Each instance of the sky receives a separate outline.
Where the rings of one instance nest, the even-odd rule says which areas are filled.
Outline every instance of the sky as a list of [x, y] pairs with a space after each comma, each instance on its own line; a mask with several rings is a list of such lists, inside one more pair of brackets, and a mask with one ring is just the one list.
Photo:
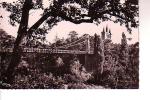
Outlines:
[[[101, 34], [102, 31], [107, 25], [110, 30], [111, 30], [112, 34], [112, 41], [115, 43], [120, 43], [121, 41], [121, 36], [123, 31], [126, 34], [127, 38], [132, 38], [132, 40], [127, 42], [130, 43], [128, 44], [134, 43], [138, 41], [139, 41], [139, 35], [138, 28], [133, 28], [132, 30], [132, 34], [129, 34], [125, 26], [120, 26], [119, 22], [118, 24], [117, 24], [110, 21], [106, 21], [101, 23], [102, 24], [96, 25], [92, 23], [85, 23], [77, 24], [77, 25], [73, 23], [66, 21], [62, 21], [60, 22], [59, 22], [50, 30], [46, 36], [47, 41], [50, 42], [54, 42], [56, 35], [60, 38], [67, 38], [68, 35], [70, 31], [76, 31], [79, 35], [80, 36], [84, 34], [88, 34], [92, 35], [96, 34], [94, 33]], [[11, 26], [8, 21], [9, 21], [9, 17], [8, 17], [10, 13], [1, 8], [0, 9], [0, 15], [2, 15], [4, 19], [0, 18], [0, 28], [4, 29], [7, 33], [14, 36], [15, 38], [17, 35], [18, 25], [15, 27]], [[39, 15], [43, 12], [40, 10], [36, 11], [30, 11], [29, 23], [29, 27], [33, 25], [41, 16]], [[16, 0], [1, 0], [4, 1], [11, 2]], [[44, 0], [45, 4], [45, 8], [47, 5], [49, 3], [45, 0]]]

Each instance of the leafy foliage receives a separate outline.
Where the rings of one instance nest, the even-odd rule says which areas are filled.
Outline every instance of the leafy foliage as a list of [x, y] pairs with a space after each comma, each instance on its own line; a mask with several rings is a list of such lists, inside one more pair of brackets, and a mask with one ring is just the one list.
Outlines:
[[13, 36], [9, 35], [2, 29], [0, 29], [0, 47], [3, 48], [9, 48], [14, 46], [12, 44], [14, 43], [15, 39]]
[[[104, 54], [103, 73], [100, 73], [100, 71], [96, 66], [94, 70], [87, 70], [90, 65], [84, 66], [84, 61], [82, 61], [82, 56], [65, 55], [59, 55], [53, 54], [55, 55], [39, 54], [34, 53], [30, 54], [22, 54], [21, 61], [17, 68], [15, 68], [15, 78], [13, 81], [14, 83], [9, 86], [10, 85], [4, 84], [3, 84], [6, 89], [6, 87], [11, 88], [93, 88], [101, 88], [96, 86], [98, 85], [102, 85], [106, 88], [138, 88], [139, 84], [139, 51], [139, 43], [131, 44], [133, 45], [128, 45], [124, 33], [122, 39], [122, 44], [115, 44], [110, 40], [106, 39], [103, 41], [104, 45]], [[9, 62], [10, 62], [10, 55], [6, 55], [6, 53], [2, 59], [2, 60], [1, 74], [3, 74], [2, 72], [5, 72]], [[2, 36], [3, 37], [5, 37], [5, 41], [10, 39], [8, 35], [3, 31]], [[94, 38], [91, 36], [91, 47], [94, 48], [94, 42], [92, 42]], [[89, 60], [89, 63], [94, 61], [93, 57], [95, 57], [93, 54]], [[44, 44], [39, 46], [36, 47], [38, 48], [45, 48]], [[30, 45], [29, 47], [35, 47], [34, 45]], [[12, 43], [10, 43], [9, 42], [10, 46], [11, 48]], [[80, 50], [79, 46], [78, 48], [75, 48]], [[126, 50], [126, 53], [122, 52]], [[67, 38], [66, 40], [63, 41], [67, 41]]]
[[[103, 73], [101, 75], [97, 70], [93, 73], [94, 79], [90, 80], [92, 81], [92, 83], [104, 85], [105, 87], [118, 88], [138, 88], [139, 86], [139, 66], [139, 59], [138, 61], [139, 56], [138, 55], [139, 51], [138, 43], [136, 43], [132, 45], [128, 45], [126, 41], [125, 34], [123, 34], [122, 43], [123, 44], [114, 44], [110, 42], [106, 42], [104, 46], [105, 47], [105, 51], [104, 49], [105, 54], [104, 69]], [[134, 50], [134, 55], [133, 53]]]
[[75, 58], [75, 60], [74, 58], [72, 62], [71, 60], [70, 69], [72, 77], [72, 81], [83, 82], [87, 81], [91, 76], [91, 74], [89, 73], [87, 73], [86, 69], [80, 64], [79, 60]]
[[[27, 0], [19, 0], [17, 1], [12, 3], [2, 2], [0, 6], [4, 8], [11, 13], [9, 17], [10, 17], [10, 24], [14, 26], [18, 23], [20, 24], [18, 30], [18, 35], [14, 45], [13, 57], [12, 57], [11, 61], [7, 70], [9, 74], [7, 74], [7, 78], [8, 80], [12, 78], [13, 76], [13, 72], [15, 68], [18, 64], [20, 60], [21, 56], [20, 52], [21, 52], [20, 46], [23, 38], [26, 37], [33, 40], [32, 38], [41, 39], [42, 41], [45, 39], [45, 35], [47, 30], [52, 28], [56, 23], [62, 21], [62, 20], [69, 21], [76, 24], [85, 23], [83, 22], [90, 23], [94, 23], [99, 24], [104, 21], [108, 21], [109, 20], [114, 22], [115, 23], [120, 23], [120, 26], [124, 24], [129, 32], [131, 33], [132, 27], [137, 28], [138, 26], [138, 0], [126, 0], [125, 2], [121, 2], [121, 0], [66, 0], [55, 0], [51, 1], [50, 7], [44, 8], [43, 4], [43, 0], [33, 0], [35, 1]], [[123, 36], [124, 38], [121, 40], [123, 41], [121, 45], [119, 45], [119, 50], [115, 48], [119, 54], [118, 56], [118, 53], [112, 53], [114, 48], [109, 49], [106, 51], [103, 50], [104, 45], [101, 45], [101, 39], [97, 40], [99, 41], [98, 48], [98, 60], [98, 65], [101, 61], [104, 62], [103, 58], [108, 56], [108, 61], [109, 63], [103, 66], [106, 66], [106, 70], [102, 73], [100, 74], [110, 73], [103, 76], [105, 77], [102, 77], [103, 75], [96, 77], [98, 83], [102, 83], [101, 81], [107, 80], [107, 79], [111, 82], [107, 82], [109, 86], [113, 88], [114, 88], [114, 86], [118, 88], [119, 85], [114, 85], [114, 83], [117, 84], [120, 82], [124, 82], [124, 87], [129, 87], [131, 86], [126, 86], [126, 80], [131, 81], [135, 80], [134, 84], [135, 83], [137, 83], [135, 87], [137, 88], [138, 86], [138, 74], [136, 69], [138, 69], [138, 65], [134, 64], [139, 62], [136, 58], [135, 62], [129, 62], [128, 60], [137, 56], [137, 52], [136, 55], [132, 55], [129, 59], [129, 53], [125, 46], [127, 46], [126, 42], [123, 40], [127, 39]], [[35, 23], [30, 28], [28, 24], [29, 15], [30, 10], [39, 10], [37, 9], [41, 9], [43, 10], [43, 14], [41, 14], [41, 18]], [[41, 28], [40, 25], [44, 27], [44, 22], [51, 28]], [[71, 66], [74, 66], [75, 68], [80, 66], [80, 64], [75, 64]], [[108, 44], [105, 48], [112, 46], [115, 44]], [[135, 74], [129, 73], [127, 72], [131, 72], [136, 70]], [[109, 60], [113, 58], [114, 56], [115, 60]], [[134, 67], [129, 68], [132, 64]], [[101, 54], [103, 57], [100, 58]], [[122, 83], [119, 84], [123, 85]], [[133, 50], [134, 52], [134, 47]], [[125, 52], [120, 52], [123, 51]], [[107, 52], [109, 53], [104, 53]]]
[[[90, 1], [82, 0], [55, 0], [51, 1], [50, 6], [46, 8], [44, 8], [42, 0], [34, 0], [34, 2], [30, 3], [28, 6], [29, 8], [34, 10], [41, 9], [43, 10], [43, 15], [41, 18], [45, 18], [43, 19], [48, 21], [46, 21], [50, 26], [50, 24], [57, 23], [57, 21], [52, 22], [54, 21], [52, 21], [48, 20], [48, 17], [44, 17], [46, 15], [50, 16], [49, 17], [53, 17], [57, 19], [62, 19], [58, 21], [64, 20], [72, 22], [78, 24], [78, 23], [87, 22], [93, 23], [95, 21], [96, 23], [100, 23], [101, 21], [105, 21], [109, 20], [114, 22], [116, 23], [120, 22], [121, 26], [123, 24], [125, 24], [129, 32], [131, 32], [131, 27], [137, 27], [138, 25], [138, 19], [137, 21], [138, 13], [138, 0], [135, 0], [134, 2], [131, 0], [127, 0], [124, 2], [119, 1], [121, 0], [88, 0]], [[25, 1], [26, 0], [19, 0], [17, 1], [12, 3], [2, 2], [1, 4], [4, 9], [5, 7], [7, 11], [11, 12], [10, 19], [10, 23], [15, 26], [15, 22], [20, 23], [22, 10], [22, 7]], [[86, 19], [87, 16], [90, 19]], [[114, 16], [115, 18], [115, 19], [113, 18]]]

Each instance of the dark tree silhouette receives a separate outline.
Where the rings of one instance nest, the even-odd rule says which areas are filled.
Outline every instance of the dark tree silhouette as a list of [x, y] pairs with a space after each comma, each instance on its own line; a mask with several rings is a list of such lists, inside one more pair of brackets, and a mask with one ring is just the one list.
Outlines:
[[95, 34], [95, 37], [94, 42], [95, 40], [94, 47], [94, 53], [96, 60], [95, 61], [98, 72], [100, 72], [101, 75], [103, 72], [104, 58], [105, 60], [104, 51], [104, 43], [100, 36], [99, 36]]
[[121, 45], [120, 52], [120, 57], [122, 65], [126, 68], [128, 67], [129, 61], [129, 48], [127, 43], [127, 39], [125, 33], [122, 33]]
[[71, 42], [72, 42], [78, 39], [78, 33], [76, 31], [72, 31], [67, 35], [69, 35]]
[[[18, 29], [16, 43], [15, 41], [13, 52], [12, 59], [9, 66], [5, 76], [6, 76], [7, 80], [7, 81], [11, 82], [13, 78], [13, 73], [14, 69], [18, 64], [20, 59], [21, 51], [21, 44], [22, 40], [26, 35], [29, 39], [30, 38], [34, 35], [36, 35], [35, 32], [43, 22], [47, 23], [49, 27], [44, 29], [46, 30], [51, 29], [56, 23], [63, 20], [72, 22], [73, 23], [78, 24], [86, 22], [87, 23], [92, 23], [97, 22], [95, 23], [99, 24], [103, 21], [105, 21], [109, 20], [115, 22], [113, 23], [117, 23], [124, 24], [127, 28], [130, 33], [132, 27], [137, 27], [138, 25], [138, 19], [137, 21], [138, 13], [138, 0], [127, 0], [123, 3], [120, 2], [120, 0], [49, 0], [52, 2], [50, 6], [48, 8], [44, 8], [43, 4], [42, 3], [43, 0], [19, 0], [17, 1], [12, 3], [2, 2], [1, 4], [4, 9], [5, 7], [7, 11], [11, 12], [10, 19], [10, 24], [14, 26], [17, 23], [21, 24], [20, 25]], [[34, 10], [42, 9], [43, 13], [40, 19], [30, 27], [28, 27], [28, 24], [29, 12], [31, 9]]]

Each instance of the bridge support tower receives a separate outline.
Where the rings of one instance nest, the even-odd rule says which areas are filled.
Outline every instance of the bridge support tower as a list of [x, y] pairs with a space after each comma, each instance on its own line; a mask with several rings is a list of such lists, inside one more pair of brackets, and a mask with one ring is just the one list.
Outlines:
[[88, 54], [90, 54], [90, 37], [91, 36], [87, 35], [86, 40], [86, 48], [85, 61], [85, 67], [87, 67], [88, 63]]

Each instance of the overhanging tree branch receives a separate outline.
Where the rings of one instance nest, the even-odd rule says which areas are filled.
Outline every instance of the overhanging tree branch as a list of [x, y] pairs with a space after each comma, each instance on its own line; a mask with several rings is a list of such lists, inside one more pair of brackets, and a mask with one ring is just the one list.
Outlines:
[[93, 23], [93, 21], [94, 19], [88, 15], [86, 14], [81, 14], [80, 17], [77, 17], [75, 15], [73, 19], [73, 16], [70, 16], [66, 15], [64, 12], [60, 11], [59, 12], [58, 14], [57, 12], [57, 16], [61, 17], [63, 20], [68, 21], [69, 21], [75, 24], [86, 23]]
[[[40, 18], [34, 25], [29, 28], [28, 32], [27, 32], [30, 37], [34, 31], [44, 22], [47, 18], [51, 16], [51, 13], [48, 12]], [[55, 20], [55, 17], [54, 17], [49, 20], [52, 22]]]

